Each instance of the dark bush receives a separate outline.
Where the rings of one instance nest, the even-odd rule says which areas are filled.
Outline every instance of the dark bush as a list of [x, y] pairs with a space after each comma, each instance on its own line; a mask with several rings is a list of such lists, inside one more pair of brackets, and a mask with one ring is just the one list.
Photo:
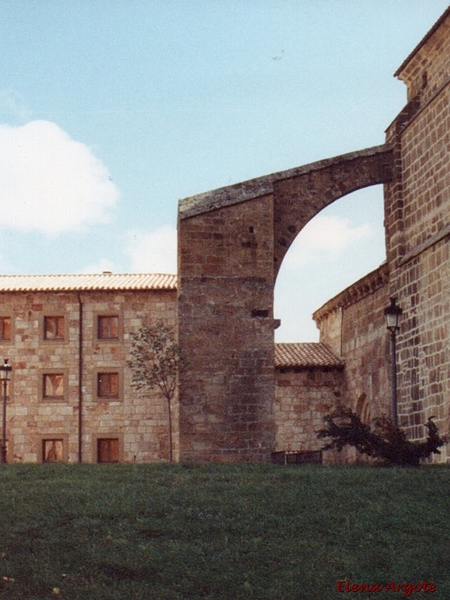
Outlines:
[[322, 449], [336, 449], [340, 451], [347, 445], [355, 448], [361, 453], [380, 461], [386, 465], [419, 466], [420, 460], [428, 457], [432, 454], [440, 454], [439, 448], [443, 446], [447, 440], [439, 436], [438, 429], [431, 416], [424, 425], [428, 431], [427, 439], [422, 442], [408, 440], [405, 432], [388, 417], [383, 417], [376, 419], [370, 424], [363, 423], [357, 414], [349, 409], [340, 409], [324, 417], [325, 426], [316, 433], [320, 439], [327, 438], [331, 439]]

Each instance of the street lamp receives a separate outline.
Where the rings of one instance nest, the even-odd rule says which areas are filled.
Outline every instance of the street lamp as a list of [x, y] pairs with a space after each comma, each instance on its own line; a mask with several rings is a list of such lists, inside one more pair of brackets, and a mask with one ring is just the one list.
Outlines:
[[4, 359], [4, 364], [0, 368], [0, 378], [3, 384], [3, 406], [2, 433], [1, 456], [1, 463], [7, 463], [6, 433], [6, 410], [8, 387], [8, 382], [10, 379], [12, 368], [8, 363], [8, 359]]
[[394, 297], [390, 297], [390, 304], [384, 311], [386, 322], [386, 326], [391, 335], [392, 365], [392, 419], [394, 424], [398, 425], [397, 406], [397, 372], [396, 349], [396, 337], [400, 327], [401, 316], [403, 311], [397, 304], [397, 299]]

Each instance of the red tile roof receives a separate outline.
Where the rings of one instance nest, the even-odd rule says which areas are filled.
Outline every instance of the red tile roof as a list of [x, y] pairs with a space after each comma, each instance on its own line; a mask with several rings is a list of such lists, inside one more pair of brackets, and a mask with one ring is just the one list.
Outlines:
[[101, 274], [78, 274], [56, 275], [0, 275], [0, 292], [45, 291], [76, 291], [119, 290], [176, 290], [177, 284], [177, 276], [170, 274], [114, 274], [110, 272], [105, 272]]
[[303, 367], [342, 367], [343, 363], [341, 359], [336, 356], [324, 343], [277, 343], [275, 346], [275, 364], [276, 368]]

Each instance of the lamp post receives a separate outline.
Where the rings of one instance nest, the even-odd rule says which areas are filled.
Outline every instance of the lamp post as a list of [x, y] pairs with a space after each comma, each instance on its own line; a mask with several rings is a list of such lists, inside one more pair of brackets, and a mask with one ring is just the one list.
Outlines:
[[384, 311], [386, 322], [386, 326], [391, 335], [392, 367], [392, 419], [394, 424], [398, 425], [397, 404], [397, 371], [396, 348], [396, 337], [400, 327], [401, 316], [403, 311], [397, 304], [397, 299], [394, 297], [390, 297], [390, 304]]
[[2, 412], [3, 416], [2, 421], [2, 432], [1, 455], [1, 463], [6, 464], [7, 460], [6, 435], [6, 407], [7, 403], [8, 383], [10, 379], [12, 368], [8, 363], [8, 359], [4, 359], [4, 364], [0, 368], [0, 376], [3, 386], [3, 408]]

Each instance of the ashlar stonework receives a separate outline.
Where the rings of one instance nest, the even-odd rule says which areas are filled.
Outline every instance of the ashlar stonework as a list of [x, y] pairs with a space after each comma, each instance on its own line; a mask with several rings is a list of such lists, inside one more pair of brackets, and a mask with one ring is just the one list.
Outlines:
[[[56, 276], [0, 276], [0, 349], [13, 365], [13, 377], [8, 392], [8, 460], [17, 461], [65, 460], [71, 462], [168, 460], [168, 420], [164, 400], [157, 394], [143, 400], [132, 391], [127, 363], [131, 336], [142, 324], [162, 320], [176, 328], [184, 360], [180, 369], [174, 419], [175, 457], [182, 461], [268, 461], [274, 453], [321, 453], [315, 433], [327, 411], [339, 405], [353, 408], [366, 421], [392, 411], [390, 347], [383, 314], [390, 298], [395, 296], [404, 313], [398, 337], [398, 419], [411, 439], [423, 439], [425, 420], [434, 416], [442, 436], [450, 429], [450, 74], [450, 7], [400, 66], [395, 75], [407, 86], [407, 104], [387, 128], [385, 144], [258, 178], [180, 201], [178, 220], [178, 276], [138, 275]], [[274, 287], [279, 268], [294, 239], [306, 224], [325, 207], [353, 191], [372, 185], [384, 185], [386, 263], [321, 306], [313, 316], [321, 333], [319, 344], [275, 345]], [[435, 460], [448, 462], [448, 447]], [[336, 461], [335, 455], [323, 455], [323, 461]], [[342, 460], [358, 459], [349, 452]]]

